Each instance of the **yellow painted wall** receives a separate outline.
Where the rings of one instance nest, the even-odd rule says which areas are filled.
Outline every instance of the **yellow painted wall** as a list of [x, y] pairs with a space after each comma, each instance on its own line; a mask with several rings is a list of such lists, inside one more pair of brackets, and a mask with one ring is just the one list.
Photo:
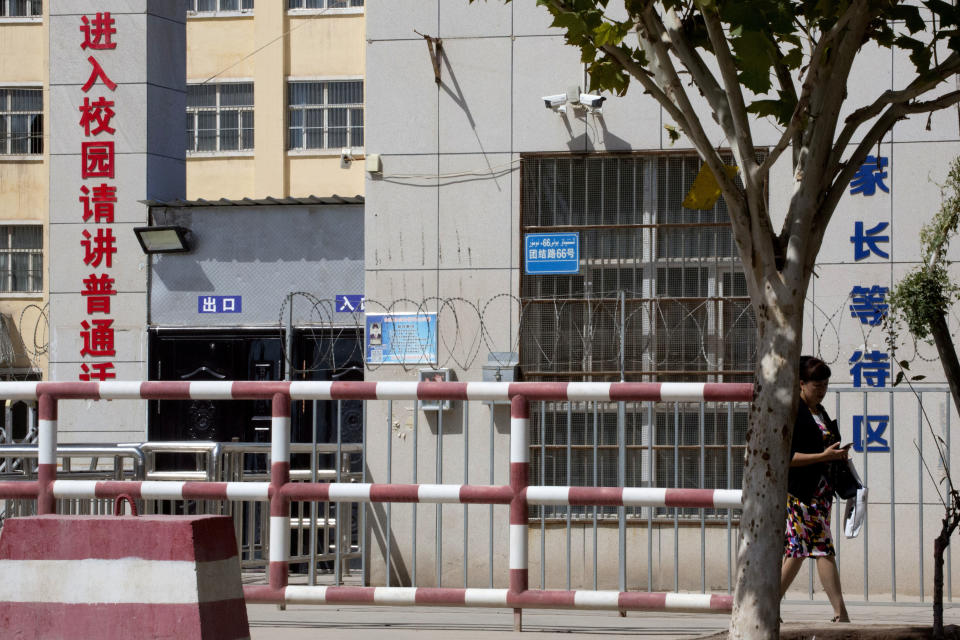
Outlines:
[[255, 197], [252, 192], [255, 176], [254, 157], [195, 157], [186, 162], [187, 169], [186, 184], [187, 190], [186, 199], [217, 199], [221, 198], [236, 199], [247, 197]]
[[0, 83], [21, 82], [39, 82], [47, 78], [48, 70], [47, 29], [47, 21], [45, 17], [43, 22], [20, 22], [0, 23]]
[[354, 161], [349, 169], [340, 168], [339, 155], [319, 157], [300, 157], [292, 156], [288, 158], [289, 195], [293, 197], [305, 197], [309, 195], [325, 196], [334, 194], [346, 197], [364, 194], [364, 180], [365, 176], [363, 160]]
[[[0, 23], [0, 84], [29, 83], [44, 87], [45, 148], [49, 149], [48, 32], [47, 3], [44, 3], [44, 16], [42, 21], [36, 22], [25, 21]], [[49, 183], [48, 178], [49, 156], [47, 151], [41, 158], [22, 161], [0, 158], [0, 223], [9, 220], [33, 220], [44, 224], [44, 244], [49, 247], [46, 225], [48, 219]], [[46, 378], [47, 356], [36, 352], [43, 350], [49, 337], [43, 308], [47, 300], [47, 278], [50, 256], [44, 252], [44, 290], [36, 294], [19, 294], [15, 297], [5, 297], [0, 293], [0, 312], [10, 317], [13, 322], [12, 339], [17, 356], [15, 362], [0, 365], [0, 374], [10, 373], [10, 367], [22, 370], [32, 368], [39, 369]]]
[[329, 15], [293, 16], [289, 17], [289, 29], [290, 50], [288, 75], [293, 77], [330, 76], [344, 76], [363, 77], [365, 68], [365, 14]]
[[217, 78], [223, 80], [233, 78], [253, 78], [256, 55], [243, 59], [254, 50], [254, 18], [250, 16], [229, 18], [201, 18], [187, 20], [187, 77], [189, 81], [205, 80], [217, 74], [223, 73]]
[[187, 198], [251, 198], [338, 194], [351, 196], [364, 193], [363, 162], [355, 162], [350, 169], [341, 169], [338, 155], [288, 155], [286, 148], [287, 131], [286, 86], [287, 78], [310, 78], [363, 77], [365, 69], [365, 14], [287, 14], [284, 1], [259, 2], [253, 14], [238, 18], [194, 18], [187, 20], [188, 79], [195, 82], [221, 73], [216, 80], [253, 79], [255, 98], [255, 147], [253, 157], [219, 157], [189, 156], [187, 162]]

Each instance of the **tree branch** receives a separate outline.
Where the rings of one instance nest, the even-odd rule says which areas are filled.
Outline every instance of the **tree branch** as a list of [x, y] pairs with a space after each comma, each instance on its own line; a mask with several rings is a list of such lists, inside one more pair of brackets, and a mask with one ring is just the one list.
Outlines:
[[845, 125], [837, 139], [831, 159], [831, 166], [839, 162], [847, 145], [859, 127], [868, 120], [878, 115], [885, 106], [906, 102], [934, 88], [948, 77], [960, 71], [960, 54], [953, 53], [942, 63], [930, 70], [930, 77], [918, 76], [905, 88], [901, 90], [887, 90], [871, 104], [856, 110], [845, 119]]
[[701, 13], [704, 18], [709, 38], [718, 63], [733, 126], [734, 139], [731, 141], [738, 156], [738, 162], [743, 170], [745, 183], [748, 190], [757, 188], [756, 161], [750, 126], [742, 91], [742, 87], [737, 76], [736, 65], [728, 45], [727, 37], [715, 9], [702, 6]]
[[943, 95], [930, 101], [909, 103], [897, 103], [889, 105], [867, 133], [845, 163], [839, 163], [839, 170], [817, 211], [813, 224], [816, 229], [825, 229], [834, 209], [842, 196], [846, 191], [850, 181], [870, 151], [882, 138], [897, 121], [910, 114], [934, 112], [960, 103], [960, 89]]

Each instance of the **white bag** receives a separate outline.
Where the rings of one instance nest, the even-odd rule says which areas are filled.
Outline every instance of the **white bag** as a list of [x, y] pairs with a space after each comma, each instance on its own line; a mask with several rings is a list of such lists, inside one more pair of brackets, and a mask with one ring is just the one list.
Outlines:
[[848, 499], [846, 503], [844, 515], [844, 530], [846, 538], [852, 538], [857, 537], [861, 529], [866, 516], [868, 495], [868, 489], [865, 487], [858, 490], [856, 497]]

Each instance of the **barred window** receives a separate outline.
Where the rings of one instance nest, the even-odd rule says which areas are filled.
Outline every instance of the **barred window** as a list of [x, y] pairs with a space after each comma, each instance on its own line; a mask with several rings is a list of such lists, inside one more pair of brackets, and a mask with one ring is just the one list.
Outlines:
[[187, 92], [186, 136], [186, 150], [192, 152], [207, 152], [249, 150], [254, 148], [254, 92], [253, 83], [222, 83], [216, 84], [188, 85]]
[[188, 14], [204, 14], [224, 12], [253, 11], [254, 7], [254, 0], [187, 0], [187, 7]]
[[43, 89], [0, 88], [0, 155], [28, 155], [43, 154]]
[[288, 148], [293, 150], [304, 149], [337, 149], [345, 147], [360, 147], [364, 145], [363, 130], [363, 80], [358, 80], [316, 82], [292, 81], [288, 83], [289, 126], [288, 131]]
[[288, 9], [331, 9], [355, 7], [364, 7], [364, 0], [288, 0]]
[[42, 16], [42, 0], [0, 0], [0, 17], [37, 17]]
[[[521, 275], [520, 362], [524, 379], [568, 381], [751, 382], [756, 349], [755, 322], [723, 198], [710, 210], [685, 209], [681, 204], [702, 164], [695, 155], [669, 155], [524, 157], [522, 161], [521, 233], [578, 232], [580, 272], [560, 275]], [[593, 485], [618, 485], [618, 420], [622, 420], [626, 465], [624, 471], [626, 486], [727, 488], [740, 487], [747, 405], [631, 405], [620, 419], [616, 403], [589, 408], [557, 403], [532, 406], [531, 460], [534, 477], [550, 484]], [[598, 442], [593, 437], [593, 421], [598, 420]]]
[[0, 292], [41, 292], [43, 287], [43, 250], [42, 225], [0, 225]]

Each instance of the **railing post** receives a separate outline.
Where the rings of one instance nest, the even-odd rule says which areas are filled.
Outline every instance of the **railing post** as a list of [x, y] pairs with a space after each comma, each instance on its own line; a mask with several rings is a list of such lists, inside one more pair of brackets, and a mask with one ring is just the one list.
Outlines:
[[56, 479], [57, 449], [57, 401], [55, 397], [49, 394], [41, 394], [38, 399], [38, 502], [37, 511], [40, 515], [56, 513], [55, 499], [53, 493], [53, 483]]
[[[290, 538], [290, 511], [289, 500], [281, 494], [282, 487], [289, 482], [290, 474], [290, 399], [287, 394], [277, 393], [272, 397], [271, 451], [270, 512], [269, 583], [271, 590], [280, 591], [288, 585], [288, 573]], [[282, 598], [283, 594], [276, 594]]]
[[[529, 403], [524, 396], [514, 396], [511, 401], [510, 474], [510, 485], [514, 495], [510, 505], [510, 550], [509, 571], [510, 593], [519, 594], [528, 590], [528, 506], [526, 496], [529, 474], [529, 449], [528, 445]], [[522, 631], [522, 608], [514, 608], [514, 631]]]

